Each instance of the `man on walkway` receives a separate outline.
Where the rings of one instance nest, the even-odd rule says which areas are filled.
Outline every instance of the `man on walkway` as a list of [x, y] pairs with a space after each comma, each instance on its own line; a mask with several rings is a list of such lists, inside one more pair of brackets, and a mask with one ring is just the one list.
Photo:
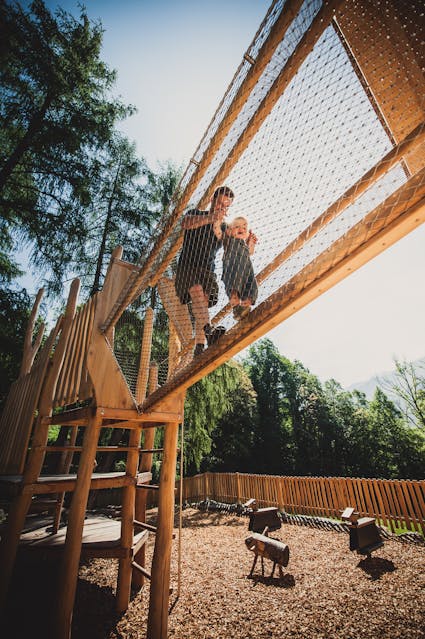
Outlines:
[[184, 233], [183, 245], [178, 262], [175, 284], [176, 292], [182, 304], [191, 303], [193, 316], [195, 321], [195, 356], [199, 355], [205, 349], [205, 338], [208, 346], [214, 343], [225, 331], [223, 326], [211, 327], [208, 309], [216, 304], [218, 299], [218, 285], [215, 273], [215, 260], [217, 252], [222, 243], [221, 237], [225, 227], [224, 220], [228, 210], [234, 199], [233, 191], [227, 186], [220, 186], [214, 193], [209, 211], [203, 211], [196, 209], [188, 211], [182, 222]]

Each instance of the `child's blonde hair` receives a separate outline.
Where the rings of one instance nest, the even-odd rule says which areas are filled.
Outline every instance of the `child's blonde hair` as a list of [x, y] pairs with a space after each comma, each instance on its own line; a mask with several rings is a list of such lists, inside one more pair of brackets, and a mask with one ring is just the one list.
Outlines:
[[241, 216], [237, 216], [239, 217], [235, 217], [230, 223], [230, 228], [234, 228], [233, 227], [236, 223], [240, 221], [245, 222], [248, 227], [248, 221], [245, 217]]

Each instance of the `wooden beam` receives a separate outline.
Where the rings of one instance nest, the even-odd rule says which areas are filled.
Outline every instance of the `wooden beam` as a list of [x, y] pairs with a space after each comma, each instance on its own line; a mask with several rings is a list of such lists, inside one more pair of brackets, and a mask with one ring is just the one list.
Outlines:
[[130, 431], [129, 444], [134, 448], [127, 455], [126, 472], [129, 477], [135, 480], [133, 483], [123, 489], [122, 494], [121, 523], [121, 535], [120, 544], [123, 549], [128, 549], [130, 555], [124, 558], [119, 561], [119, 566], [117, 583], [116, 608], [117, 612], [124, 612], [128, 607], [130, 599], [132, 568], [132, 555], [131, 550], [133, 546], [135, 512], [136, 478], [139, 457], [138, 450], [140, 442], [140, 433], [135, 431]]
[[[49, 481], [42, 481], [32, 484], [25, 485], [22, 490], [22, 494], [53, 494], [59, 492], [70, 492], [74, 491], [77, 484], [77, 479], [60, 480], [56, 478]], [[111, 473], [109, 478], [99, 473], [99, 477], [93, 476], [90, 485], [90, 490], [95, 490], [111, 488], [119, 488], [136, 484], [134, 479], [121, 473]]]
[[143, 522], [136, 520], [134, 520], [134, 525], [135, 527], [139, 527], [146, 530], [150, 532], [156, 533], [157, 529], [157, 527], [146, 523], [147, 522]]
[[148, 398], [143, 406], [143, 410], [150, 410], [165, 396], [170, 396], [187, 388], [225, 362], [337, 283], [425, 221], [425, 168], [421, 172], [401, 187], [320, 255], [251, 312], [249, 316], [224, 335], [217, 344], [209, 348], [190, 365]]
[[132, 567], [139, 573], [144, 577], [151, 579], [151, 573], [135, 561], [132, 562]]
[[[183, 420], [183, 407], [176, 413], [167, 406], [165, 404], [163, 410], [157, 411], [141, 412], [136, 408], [129, 409], [103, 406], [99, 406], [98, 409], [102, 417], [103, 422], [107, 420], [113, 420], [113, 422], [103, 424], [103, 427], [119, 427], [127, 429], [150, 427], [150, 422], [161, 423], [165, 423], [171, 419], [179, 421]], [[43, 418], [42, 423], [48, 425], [59, 425], [63, 424], [83, 426], [87, 425], [91, 413], [93, 409], [89, 407], [83, 407], [85, 408], [75, 409]]]
[[101, 415], [94, 413], [85, 432], [83, 445], [84, 449], [81, 455], [77, 480], [69, 512], [66, 538], [61, 569], [61, 576], [59, 584], [59, 600], [61, 604], [58, 609], [57, 626], [57, 633], [58, 639], [69, 639], [71, 634], [72, 618], [81, 549], [84, 520], [97, 444], [102, 421]]
[[[145, 431], [143, 444], [145, 453], [140, 455], [139, 460], [139, 471], [145, 473], [149, 472], [152, 480], [152, 473], [151, 473], [153, 457], [153, 449], [155, 438], [156, 428], [151, 428]], [[148, 495], [146, 491], [138, 490], [135, 497], [135, 525], [145, 521], [146, 517], [147, 501]], [[148, 391], [149, 395], [156, 391], [158, 387], [158, 367], [156, 363], [152, 363], [149, 370]], [[135, 588], [141, 588], [144, 584], [144, 573], [141, 571], [133, 571], [132, 579], [132, 583]], [[146, 551], [145, 546], [142, 546], [135, 555], [135, 562], [140, 566], [144, 567], [146, 560]]]
[[73, 409], [47, 416], [42, 417], [41, 422], [44, 425], [83, 425], [87, 423], [88, 419], [92, 412], [92, 408], [89, 406], [85, 406], [85, 407]]

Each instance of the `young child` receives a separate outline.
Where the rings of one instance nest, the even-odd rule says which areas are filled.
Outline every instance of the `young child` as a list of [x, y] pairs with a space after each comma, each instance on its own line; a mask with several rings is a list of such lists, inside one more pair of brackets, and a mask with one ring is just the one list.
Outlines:
[[254, 253], [257, 237], [248, 228], [248, 221], [242, 217], [237, 217], [232, 221], [223, 234], [223, 243], [224, 249], [222, 278], [230, 303], [233, 308], [233, 315], [235, 319], [241, 319], [250, 313], [250, 308], [256, 301], [258, 294], [258, 288], [250, 256]]

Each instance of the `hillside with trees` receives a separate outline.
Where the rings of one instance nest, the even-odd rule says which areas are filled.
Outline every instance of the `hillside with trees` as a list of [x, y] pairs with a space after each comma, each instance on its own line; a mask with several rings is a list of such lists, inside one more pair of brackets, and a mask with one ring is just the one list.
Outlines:
[[[189, 472], [201, 470], [311, 476], [345, 476], [391, 478], [422, 478], [425, 465], [425, 432], [419, 413], [416, 421], [402, 412], [381, 388], [377, 388], [373, 399], [368, 401], [363, 392], [344, 390], [338, 382], [332, 379], [323, 383], [299, 361], [292, 362], [280, 354], [272, 342], [266, 338], [252, 346], [247, 357], [238, 365], [239, 387], [230, 391], [226, 401], [232, 405], [218, 418], [210, 436], [210, 450], [198, 465], [191, 463]], [[425, 376], [416, 376], [417, 395], [411, 397], [411, 402], [421, 406], [425, 385]], [[190, 428], [197, 427], [187, 416]], [[399, 368], [408, 369], [408, 364], [399, 364]]]

